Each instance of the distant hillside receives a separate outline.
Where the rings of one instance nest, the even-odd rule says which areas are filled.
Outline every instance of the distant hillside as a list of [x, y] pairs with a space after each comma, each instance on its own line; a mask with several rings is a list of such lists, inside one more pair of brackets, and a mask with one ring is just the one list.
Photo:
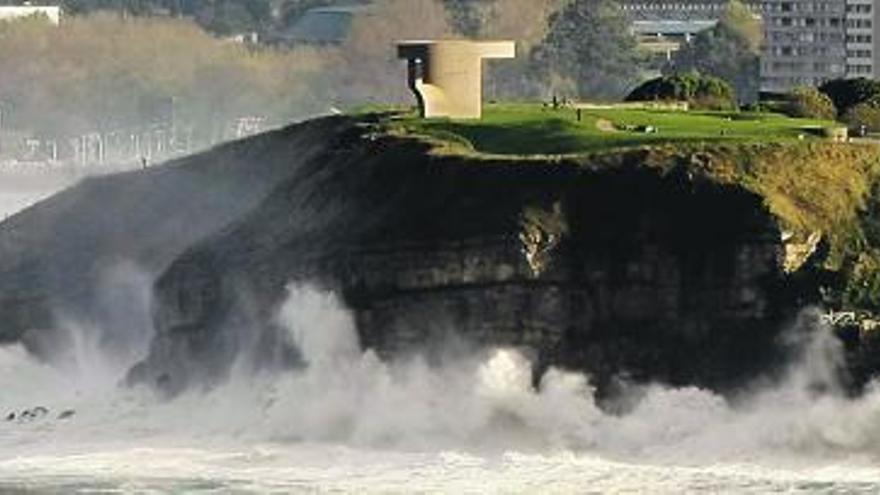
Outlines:
[[184, 17], [193, 19], [204, 28], [220, 35], [226, 35], [250, 31], [261, 32], [270, 26], [273, 21], [271, 7], [272, 3], [268, 0], [223, 0], [219, 1], [199, 0], [141, 0], [134, 2], [123, 0], [63, 0], [62, 4], [66, 12], [73, 14], [84, 14], [99, 11], [107, 11], [122, 12], [133, 15], [152, 16]]

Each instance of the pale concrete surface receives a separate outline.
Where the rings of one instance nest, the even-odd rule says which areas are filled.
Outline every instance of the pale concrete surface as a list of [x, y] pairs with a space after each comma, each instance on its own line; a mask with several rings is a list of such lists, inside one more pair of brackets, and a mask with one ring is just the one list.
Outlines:
[[408, 82], [418, 101], [422, 117], [445, 117], [467, 119], [476, 119], [482, 116], [482, 72], [484, 59], [514, 58], [516, 54], [515, 43], [511, 41], [485, 41], [446, 40], [442, 41], [407, 41], [398, 43], [398, 57], [408, 61]]

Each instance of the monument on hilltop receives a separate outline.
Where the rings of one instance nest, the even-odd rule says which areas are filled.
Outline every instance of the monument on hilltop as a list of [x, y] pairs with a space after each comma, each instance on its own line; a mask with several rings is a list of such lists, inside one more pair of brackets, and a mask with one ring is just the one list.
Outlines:
[[408, 84], [417, 99], [421, 117], [445, 117], [467, 119], [476, 119], [482, 116], [482, 67], [484, 59], [515, 58], [515, 43], [511, 41], [484, 41], [445, 40], [441, 41], [406, 41], [398, 43], [398, 57], [408, 61]]

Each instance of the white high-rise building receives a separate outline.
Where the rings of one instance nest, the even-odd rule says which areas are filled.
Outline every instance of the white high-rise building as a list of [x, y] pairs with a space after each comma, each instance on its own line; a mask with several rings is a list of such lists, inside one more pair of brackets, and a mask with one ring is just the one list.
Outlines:
[[784, 93], [797, 86], [818, 86], [830, 79], [846, 76], [846, 0], [766, 0], [762, 6], [764, 26], [764, 46], [761, 61], [761, 91], [769, 93]]
[[846, 71], [847, 77], [857, 77], [876, 78], [880, 77], [880, 67], [878, 67], [878, 56], [880, 52], [878, 45], [880, 38], [875, 33], [880, 24], [878, 17], [880, 14], [874, 0], [846, 0]]
[[880, 37], [876, 33], [880, 25], [879, 0], [765, 0], [762, 6], [765, 37], [761, 65], [761, 91], [768, 93], [784, 93], [800, 85], [817, 86], [831, 79], [863, 77], [880, 79]]

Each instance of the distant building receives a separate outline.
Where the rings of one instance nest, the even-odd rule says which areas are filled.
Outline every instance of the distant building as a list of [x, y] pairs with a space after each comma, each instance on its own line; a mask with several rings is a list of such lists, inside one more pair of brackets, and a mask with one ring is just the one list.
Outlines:
[[652, 56], [651, 69], [658, 71], [671, 60], [676, 52], [684, 45], [690, 42], [697, 33], [715, 26], [723, 11], [726, 0], [619, 0], [621, 10], [631, 22], [631, 29], [642, 48]]
[[784, 93], [799, 85], [818, 86], [828, 80], [846, 76], [846, 0], [766, 0], [764, 6], [764, 49], [761, 62], [761, 90], [765, 93]]
[[877, 32], [880, 28], [880, 2], [873, 0], [847, 0], [846, 9], [846, 68], [847, 76], [852, 77], [880, 78], [880, 37]]
[[[799, 85], [818, 86], [828, 80], [843, 77], [864, 77], [880, 80], [880, 0], [757, 0], [745, 2], [763, 19], [764, 33], [760, 71], [762, 93], [770, 94], [784, 93]], [[719, 21], [727, 0], [619, 0], [622, 10], [632, 22], [632, 30], [645, 50], [653, 55], [652, 69], [658, 70], [700, 31], [711, 28]]]
[[347, 40], [356, 16], [362, 14], [370, 8], [366, 2], [352, 1], [350, 2], [341, 2], [336, 5], [309, 9], [288, 28], [276, 33], [273, 37], [273, 42], [291, 45], [339, 45]]
[[765, 0], [764, 9], [765, 43], [761, 66], [761, 90], [766, 93], [783, 93], [799, 85], [818, 86], [830, 79], [858, 77], [880, 78], [880, 49], [877, 31], [880, 26], [878, 7], [875, 0]]
[[20, 6], [0, 6], [0, 21], [24, 18], [34, 16], [45, 16], [52, 24], [59, 25], [61, 17], [61, 8], [58, 6], [39, 6], [24, 5]]

